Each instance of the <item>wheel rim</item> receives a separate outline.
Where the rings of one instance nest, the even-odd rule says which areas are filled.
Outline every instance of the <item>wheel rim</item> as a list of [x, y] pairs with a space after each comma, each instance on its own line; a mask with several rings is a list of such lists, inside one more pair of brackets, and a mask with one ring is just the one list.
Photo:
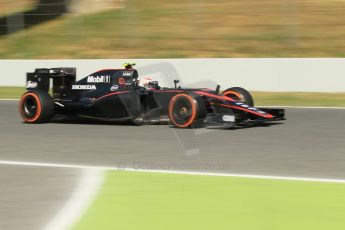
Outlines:
[[181, 125], [188, 123], [192, 115], [192, 106], [190, 102], [186, 99], [184, 98], [182, 98], [176, 102], [174, 107], [173, 110], [173, 115], [175, 119], [175, 122]]
[[37, 102], [34, 98], [30, 97], [27, 97], [23, 103], [23, 110], [27, 118], [33, 118], [37, 113], [38, 109]]
[[32, 92], [25, 94], [22, 98], [20, 104], [20, 113], [22, 117], [25, 122], [33, 123], [37, 121], [40, 117], [41, 116], [42, 108], [41, 102], [38, 96], [34, 93], [30, 93]]
[[169, 115], [170, 119], [174, 125], [182, 128], [186, 128], [192, 124], [196, 117], [196, 106], [193, 98], [188, 95], [183, 94], [179, 94], [172, 98], [169, 105]]

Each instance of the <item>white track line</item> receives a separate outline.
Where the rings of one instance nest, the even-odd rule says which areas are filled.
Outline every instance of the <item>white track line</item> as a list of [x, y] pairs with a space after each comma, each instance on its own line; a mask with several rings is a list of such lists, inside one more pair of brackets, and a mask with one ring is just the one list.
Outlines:
[[101, 187], [104, 177], [103, 170], [87, 169], [83, 169], [82, 176], [76, 189], [64, 205], [59, 211], [55, 217], [42, 229], [45, 230], [67, 230], [71, 229], [82, 216], [97, 196], [98, 192]]
[[256, 107], [261, 108], [287, 108], [304, 109], [337, 109], [344, 110], [345, 108], [345, 107], [323, 107], [319, 106], [321, 107], [307, 106], [282, 106], [284, 105], [278, 106], [258, 106], [260, 105], [256, 106]]
[[283, 176], [261, 175], [243, 174], [223, 173], [200, 172], [169, 170], [163, 170], [145, 169], [123, 168], [111, 167], [101, 166], [79, 165], [66, 164], [48, 163], [31, 162], [13, 161], [0, 161], [0, 165], [24, 166], [39, 167], [67, 168], [72, 169], [93, 169], [113, 171], [118, 171], [141, 172], [155, 173], [170, 174], [193, 175], [209, 176], [228, 177], [244, 178], [263, 179], [279, 180], [300, 181], [318, 182], [341, 183], [345, 183], [345, 179], [318, 178], [299, 177]]

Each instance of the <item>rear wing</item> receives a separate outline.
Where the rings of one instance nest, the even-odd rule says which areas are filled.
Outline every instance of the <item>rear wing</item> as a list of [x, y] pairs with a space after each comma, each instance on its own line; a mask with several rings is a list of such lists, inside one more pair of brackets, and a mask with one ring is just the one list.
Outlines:
[[48, 92], [50, 88], [52, 82], [53, 94], [53, 98], [61, 97], [67, 92], [71, 89], [71, 85], [76, 81], [76, 68], [62, 67], [64, 68], [53, 68], [49, 69], [45, 68], [35, 69], [35, 71], [31, 73], [27, 73], [27, 80], [26, 89], [29, 90], [35, 90], [35, 89], [44, 91]]

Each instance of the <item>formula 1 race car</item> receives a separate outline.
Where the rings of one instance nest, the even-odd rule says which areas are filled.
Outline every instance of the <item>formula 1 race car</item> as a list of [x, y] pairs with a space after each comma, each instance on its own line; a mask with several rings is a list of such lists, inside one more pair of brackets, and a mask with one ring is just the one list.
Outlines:
[[255, 108], [253, 99], [249, 92], [242, 88], [236, 87], [230, 88], [220, 93], [220, 85], [214, 90], [202, 88], [181, 88], [178, 80], [174, 80], [175, 88], [166, 88], [160, 87], [157, 81], [152, 81], [143, 86], [139, 85], [138, 72], [130, 65], [123, 69], [108, 69], [100, 70], [76, 82], [76, 68], [63, 68], [37, 69], [32, 73], [27, 73], [27, 90], [20, 99], [19, 110], [24, 122], [31, 123], [43, 123], [51, 121], [53, 117], [66, 117], [83, 118], [106, 121], [129, 121], [137, 125], [160, 123], [170, 123], [179, 128], [211, 126], [217, 126], [228, 128], [235, 126], [244, 126], [280, 120], [284, 119], [285, 113], [284, 109]]

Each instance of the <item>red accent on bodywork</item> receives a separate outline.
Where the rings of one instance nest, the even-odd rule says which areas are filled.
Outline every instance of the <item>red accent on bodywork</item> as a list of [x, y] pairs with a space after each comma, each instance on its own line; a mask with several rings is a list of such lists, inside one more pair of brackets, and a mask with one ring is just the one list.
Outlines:
[[237, 102], [233, 99], [225, 96], [221, 96], [209, 93], [202, 91], [196, 91], [194, 92], [200, 95], [206, 96], [214, 98], [221, 100], [231, 101], [232, 102]]
[[[239, 106], [228, 105], [222, 104], [218, 104], [219, 106], [236, 109], [240, 110], [257, 115], [258, 116], [263, 117], [269, 119], [275, 117], [270, 114], [266, 113], [267, 114], [262, 114], [249, 109], [244, 108]], [[234, 102], [236, 102], [237, 101], [233, 99], [226, 96], [222, 96], [216, 95], [201, 91], [195, 91], [195, 93], [205, 96], [217, 99], [222, 100]]]
[[[110, 71], [119, 70], [117, 71], [122, 70], [127, 70], [129, 69], [116, 69], [108, 68], [110, 69], [106, 69], [98, 70], [96, 73], [104, 71]], [[130, 71], [131, 70], [129, 70], [129, 71]]]
[[125, 93], [129, 93], [131, 91], [122, 91], [118, 92], [115, 92], [107, 94], [95, 99], [95, 101], [102, 99], [106, 97], [107, 97], [111, 96]]
[[262, 114], [249, 109], [244, 108], [242, 107], [229, 105], [221, 104], [216, 104], [223, 107], [236, 109], [244, 111], [250, 113], [263, 117], [268, 119], [272, 119], [274, 116], [270, 114], [266, 113], [267, 114]]
[[163, 93], [167, 92], [171, 93], [170, 92], [182, 93], [186, 91], [180, 90], [158, 90], [157, 92]]
[[203, 88], [200, 90], [207, 91], [214, 91], [212, 89], [208, 88]]

